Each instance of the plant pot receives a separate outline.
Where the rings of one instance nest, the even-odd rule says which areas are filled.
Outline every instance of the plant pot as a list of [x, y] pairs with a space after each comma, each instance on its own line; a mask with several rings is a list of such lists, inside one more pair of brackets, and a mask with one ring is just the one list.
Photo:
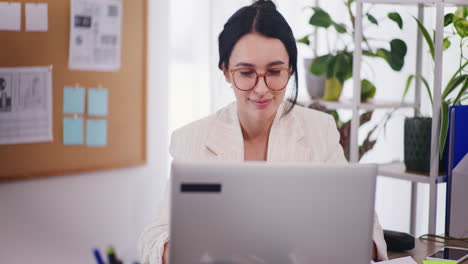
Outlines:
[[327, 78], [326, 81], [325, 90], [323, 100], [328, 101], [338, 101], [341, 95], [343, 85], [337, 78], [331, 77], [333, 78]]
[[310, 66], [313, 59], [307, 58], [304, 59], [304, 64], [306, 79], [306, 83], [307, 89], [309, 96], [313, 99], [318, 99], [323, 98], [325, 87], [325, 85], [326, 75], [317, 76], [311, 73], [310, 70]]
[[[422, 173], [426, 174], [430, 172], [431, 140], [432, 118], [424, 117], [415, 117], [413, 118], [406, 118], [404, 125], [404, 161], [407, 171]], [[445, 159], [439, 162], [439, 172], [445, 171]]]

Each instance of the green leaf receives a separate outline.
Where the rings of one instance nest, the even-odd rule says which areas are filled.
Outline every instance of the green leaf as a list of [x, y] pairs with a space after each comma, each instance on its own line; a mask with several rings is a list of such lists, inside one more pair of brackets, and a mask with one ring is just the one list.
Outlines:
[[298, 43], [300, 43], [304, 44], [308, 46], [310, 45], [310, 43], [309, 36], [311, 35], [307, 35], [302, 38], [297, 40]]
[[327, 70], [330, 60], [334, 57], [331, 55], [322, 55], [324, 56], [320, 56], [312, 60], [312, 62], [310, 66], [310, 72], [315, 75], [319, 76], [324, 74]]
[[347, 0], [346, 5], [349, 6], [355, 1], [353, 0]]
[[342, 54], [338, 54], [336, 57], [336, 61], [334, 66], [333, 69], [334, 74], [332, 75], [334, 76], [339, 80], [341, 84], [344, 84], [345, 79], [347, 75], [348, 67], [348, 62], [345, 55]]
[[365, 79], [364, 78], [361, 82], [361, 102], [364, 102], [368, 100], [369, 99], [374, 98], [376, 92], [376, 88], [369, 80]]
[[430, 53], [433, 59], [434, 59], [434, 44], [427, 30], [424, 26], [417, 18], [413, 17], [417, 23], [419, 29], [423, 35], [424, 39], [425, 39], [427, 44], [429, 47]]
[[468, 7], [461, 7], [457, 8], [457, 9], [454, 14], [456, 18], [458, 18], [465, 19], [468, 15]]
[[392, 39], [390, 43], [391, 48], [390, 52], [385, 52], [385, 58], [393, 70], [398, 71], [400, 71], [404, 65], [404, 59], [407, 52], [407, 47], [405, 42], [400, 39]]
[[335, 76], [335, 72], [334, 70], [337, 59], [337, 55], [333, 56], [334, 55], [330, 55], [331, 57], [328, 63], [327, 69], [326, 72], [327, 79], [334, 78]]
[[468, 76], [467, 74], [463, 74], [458, 76], [449, 82], [443, 91], [441, 96], [442, 100], [445, 100], [459, 85], [463, 83]]
[[432, 106], [433, 102], [432, 92], [429, 85], [429, 84], [425, 78], [421, 76], [421, 79], [423, 83], [424, 84], [430, 100]]
[[[401, 101], [403, 102], [408, 92], [412, 81], [416, 76], [417, 75], [410, 75], [407, 79], [403, 95]], [[432, 93], [429, 84], [425, 78], [421, 76], [418, 78], [420, 78], [426, 89], [426, 91], [428, 94], [429, 100], [430, 98], [431, 105], [433, 104]]]
[[392, 12], [388, 14], [388, 18], [394, 21], [398, 25], [400, 29], [403, 29], [403, 22], [401, 17], [398, 13], [394, 12]]
[[335, 29], [338, 33], [346, 33], [347, 31], [345, 24], [338, 24], [334, 23], [333, 25]]
[[389, 57], [390, 51], [387, 50], [382, 48], [381, 48], [377, 49], [377, 50], [375, 55], [382, 58], [387, 59]]
[[392, 39], [390, 43], [391, 49], [391, 53], [393, 53], [403, 57], [406, 55], [407, 51], [407, 46], [405, 42], [403, 40], [399, 39]]
[[333, 22], [330, 16], [327, 12], [320, 8], [316, 7], [314, 7], [313, 10], [315, 11], [311, 18], [310, 17], [309, 24], [311, 25], [319, 27], [328, 28], [331, 24], [332, 26]]
[[344, 58], [346, 62], [345, 71], [344, 79], [345, 81], [351, 78], [352, 78], [353, 74], [353, 55], [351, 52], [350, 54], [346, 54]]
[[445, 39], [444, 37], [443, 44], [443, 50], [447, 50], [450, 46], [451, 44], [450, 40], [446, 37]]
[[449, 106], [447, 102], [446, 101], [442, 101], [441, 110], [441, 122], [439, 142], [439, 153], [440, 159], [442, 159], [448, 132], [448, 116]]
[[468, 65], [468, 61], [466, 61], [462, 66], [458, 68], [456, 72], [453, 74], [446, 86], [446, 87], [450, 85], [451, 85], [451, 82], [452, 84], [454, 80], [464, 68]]
[[462, 103], [464, 99], [462, 99], [462, 95], [463, 96], [466, 94], [468, 86], [468, 78], [465, 78], [465, 80], [464, 84], [460, 90], [458, 94], [454, 100], [454, 105], [458, 105]]
[[374, 24], [377, 25], [378, 25], [378, 23], [377, 19], [373, 16], [371, 14], [367, 13], [366, 15], [369, 21]]
[[458, 19], [454, 21], [454, 26], [458, 34], [461, 38], [467, 37], [468, 35], [468, 20], [460, 19]]
[[409, 90], [409, 88], [413, 79], [414, 79], [415, 75], [413, 74], [409, 76], [408, 76], [405, 87], [402, 97], [401, 101], [403, 102]]
[[451, 22], [452, 24], [455, 18], [455, 15], [451, 13], [447, 14], [444, 17], [444, 27], [445, 27], [451, 24]]

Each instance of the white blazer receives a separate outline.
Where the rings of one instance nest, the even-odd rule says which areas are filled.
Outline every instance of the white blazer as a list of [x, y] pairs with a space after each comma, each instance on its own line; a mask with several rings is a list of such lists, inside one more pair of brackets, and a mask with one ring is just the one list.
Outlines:
[[[278, 110], [271, 129], [268, 143], [267, 162], [311, 162], [337, 164], [347, 162], [344, 156], [342, 147], [339, 143], [339, 135], [333, 117], [325, 113], [297, 106], [288, 114], [282, 117], [285, 105], [283, 103]], [[185, 161], [244, 161], [244, 148], [242, 132], [237, 114], [236, 103], [232, 103], [214, 114], [185, 126], [177, 130], [172, 134], [170, 152], [174, 159]], [[161, 264], [164, 245], [168, 240], [169, 206], [168, 190], [167, 189], [160, 206], [159, 215], [152, 224], [145, 229], [140, 238], [140, 247], [141, 261], [145, 264]], [[378, 260], [387, 260], [387, 247], [383, 236], [383, 232], [376, 215], [374, 215], [373, 240], [377, 248]]]

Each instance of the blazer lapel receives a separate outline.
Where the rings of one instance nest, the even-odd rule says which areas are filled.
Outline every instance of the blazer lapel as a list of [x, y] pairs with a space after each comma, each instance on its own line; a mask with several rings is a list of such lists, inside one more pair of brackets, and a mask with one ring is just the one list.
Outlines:
[[213, 122], [210, 126], [205, 144], [206, 147], [215, 155], [217, 160], [222, 160], [243, 161], [244, 157], [244, 150], [242, 133], [239, 121], [237, 115], [237, 108], [235, 102], [234, 102], [217, 114]]
[[274, 162], [296, 162], [307, 161], [311, 159], [311, 149], [305, 146], [303, 141], [304, 137], [304, 130], [302, 122], [298, 118], [294, 110], [293, 110], [285, 116], [281, 117], [285, 106], [284, 102], [280, 107], [274, 121], [270, 134], [268, 146], [268, 153], [267, 160]]
[[[304, 146], [304, 129], [301, 122], [293, 111], [281, 118], [286, 103], [282, 103], [278, 110], [270, 132], [268, 144], [267, 161], [278, 162], [294, 162], [307, 161], [311, 159], [311, 149]], [[234, 102], [217, 114], [209, 129], [205, 145], [215, 156], [215, 160], [221, 160], [244, 161], [244, 146], [242, 133], [237, 113], [236, 103]]]

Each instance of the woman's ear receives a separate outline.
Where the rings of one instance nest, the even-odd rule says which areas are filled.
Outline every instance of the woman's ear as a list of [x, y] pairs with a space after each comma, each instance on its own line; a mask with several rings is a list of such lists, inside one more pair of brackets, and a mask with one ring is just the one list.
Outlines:
[[226, 81], [229, 83], [232, 83], [231, 79], [231, 75], [230, 75], [229, 71], [225, 65], [223, 64], [222, 70]]

